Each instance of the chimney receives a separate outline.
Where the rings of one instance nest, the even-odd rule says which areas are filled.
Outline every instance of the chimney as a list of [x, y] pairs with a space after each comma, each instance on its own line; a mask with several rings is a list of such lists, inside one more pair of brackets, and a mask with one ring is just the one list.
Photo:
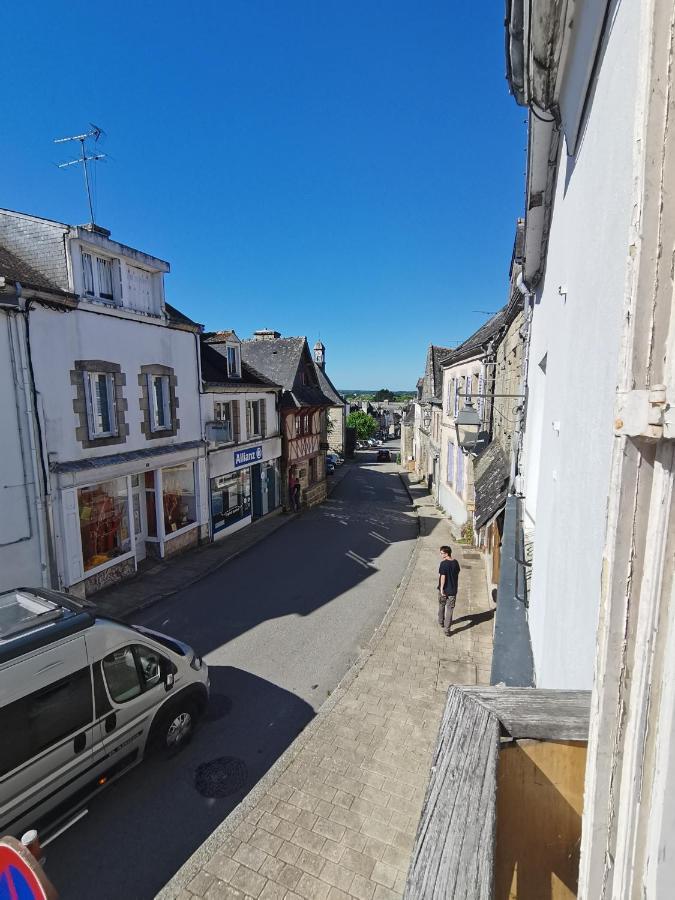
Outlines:
[[317, 366], [323, 370], [324, 370], [325, 366], [325, 347], [320, 340], [315, 343], [314, 348], [314, 360]]
[[88, 223], [79, 227], [83, 229], [83, 230], [100, 235], [106, 238], [109, 238], [111, 233], [108, 229], [94, 223]]
[[277, 331], [266, 329], [263, 329], [254, 331], [254, 339], [258, 341], [262, 341], [266, 340], [269, 341], [279, 339], [282, 335]]

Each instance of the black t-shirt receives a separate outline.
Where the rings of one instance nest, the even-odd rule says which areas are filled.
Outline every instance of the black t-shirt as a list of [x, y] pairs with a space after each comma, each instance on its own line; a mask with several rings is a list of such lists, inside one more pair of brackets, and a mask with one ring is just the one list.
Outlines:
[[443, 589], [443, 593], [449, 596], [457, 596], [458, 583], [460, 568], [459, 563], [454, 559], [442, 560], [439, 566], [439, 589], [440, 591], [441, 578], [442, 574], [446, 576], [445, 584]]

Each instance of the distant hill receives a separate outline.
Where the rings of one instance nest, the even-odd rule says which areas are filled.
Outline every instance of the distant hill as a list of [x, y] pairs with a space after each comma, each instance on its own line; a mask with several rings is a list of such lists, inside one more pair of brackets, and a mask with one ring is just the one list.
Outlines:
[[[343, 395], [356, 395], [373, 396], [377, 391], [377, 389], [341, 389], [340, 387], [339, 392]], [[416, 391], [412, 390], [398, 390], [392, 389], [393, 392], [400, 395], [411, 396], [415, 395]]]

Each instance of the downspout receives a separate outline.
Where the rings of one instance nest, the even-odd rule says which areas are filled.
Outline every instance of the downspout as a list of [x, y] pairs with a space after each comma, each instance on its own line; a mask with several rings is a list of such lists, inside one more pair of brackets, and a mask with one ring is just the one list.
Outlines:
[[516, 286], [523, 297], [523, 303], [525, 312], [523, 362], [521, 376], [521, 384], [520, 393], [523, 397], [514, 431], [509, 480], [509, 493], [515, 493], [522, 496], [524, 492], [520, 462], [523, 450], [525, 424], [526, 420], [528, 389], [528, 376], [531, 330], [534, 302], [534, 294], [524, 280], [522, 271], [516, 279]]
[[19, 347], [25, 404], [29, 424], [28, 431], [34, 482], [36, 490], [37, 530], [40, 552], [40, 561], [43, 587], [52, 587], [54, 571], [53, 544], [51, 538], [50, 519], [51, 513], [50, 504], [49, 479], [43, 451], [43, 438], [38, 406], [38, 396], [35, 383], [30, 342], [30, 301], [23, 300], [21, 283], [15, 282], [15, 288], [18, 304], [24, 320], [26, 341], [19, 341]]

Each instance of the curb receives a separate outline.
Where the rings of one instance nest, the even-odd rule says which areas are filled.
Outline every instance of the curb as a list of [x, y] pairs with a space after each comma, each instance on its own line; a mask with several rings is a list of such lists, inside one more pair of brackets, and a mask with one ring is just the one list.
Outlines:
[[156, 896], [155, 900], [172, 900], [203, 867], [204, 863], [214, 855], [225, 841], [245, 819], [248, 814], [269, 791], [270, 786], [286, 771], [345, 695], [385, 635], [408, 587], [419, 555], [421, 531], [416, 506], [414, 511], [418, 527], [418, 533], [412, 553], [385, 616], [364, 648], [328, 698], [324, 701], [314, 717], [239, 804], [199, 847]]

